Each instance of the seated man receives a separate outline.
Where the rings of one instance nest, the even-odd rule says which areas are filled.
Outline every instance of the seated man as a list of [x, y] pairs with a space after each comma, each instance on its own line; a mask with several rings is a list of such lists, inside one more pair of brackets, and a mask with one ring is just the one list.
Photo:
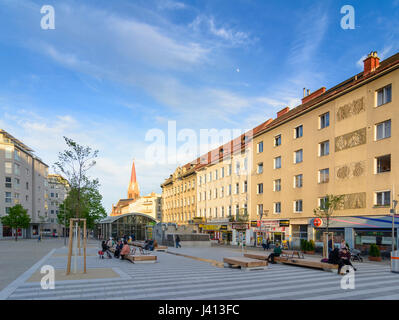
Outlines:
[[108, 247], [105, 241], [102, 241], [102, 250], [104, 254], [106, 253], [108, 257], [108, 258], [112, 259], [112, 257]]
[[355, 271], [357, 270], [352, 264], [350, 260], [351, 256], [350, 252], [348, 251], [346, 247], [345, 247], [340, 250], [339, 257], [340, 259], [338, 265], [338, 274], [340, 274], [341, 268], [345, 265], [350, 265], [354, 270]]
[[130, 254], [130, 248], [126, 240], [125, 240], [123, 244], [123, 247], [120, 253], [121, 259], [124, 260], [126, 256]]
[[120, 240], [116, 246], [114, 254], [115, 258], [119, 258], [121, 250], [122, 250], [123, 246], [123, 242], [121, 241]]
[[275, 264], [274, 257], [279, 257], [281, 255], [282, 251], [280, 245], [279, 247], [279, 243], [276, 243], [275, 247], [273, 251], [273, 253], [271, 253], [268, 257], [267, 261], [273, 264]]

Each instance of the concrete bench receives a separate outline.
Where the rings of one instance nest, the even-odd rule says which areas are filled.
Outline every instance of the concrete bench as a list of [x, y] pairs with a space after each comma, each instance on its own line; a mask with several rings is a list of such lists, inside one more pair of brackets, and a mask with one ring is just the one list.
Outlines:
[[263, 270], [267, 269], [267, 265], [268, 265], [267, 261], [263, 261], [255, 259], [253, 259], [245, 257], [225, 257], [227, 258], [223, 258], [224, 266], [227, 267], [241, 267], [241, 270], [247, 271], [254, 270]]
[[284, 264], [288, 264], [300, 266], [320, 269], [328, 271], [331, 271], [335, 269], [338, 269], [338, 265], [330, 264], [317, 261], [302, 259], [298, 259], [282, 257], [280, 256], [281, 257], [276, 257], [274, 258], [275, 262], [278, 262]]

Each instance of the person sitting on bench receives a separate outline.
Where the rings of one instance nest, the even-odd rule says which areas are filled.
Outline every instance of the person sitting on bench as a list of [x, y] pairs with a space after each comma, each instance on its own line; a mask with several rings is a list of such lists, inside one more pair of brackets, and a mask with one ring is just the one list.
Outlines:
[[123, 245], [123, 247], [120, 253], [121, 259], [124, 260], [126, 256], [130, 254], [130, 248], [126, 240], [124, 240]]
[[106, 241], [102, 241], [102, 250], [104, 254], [106, 253], [108, 257], [108, 258], [112, 259], [112, 256], [106, 243]]
[[350, 260], [351, 256], [350, 252], [348, 251], [346, 247], [345, 247], [341, 250], [340, 251], [339, 255], [340, 259], [338, 265], [338, 274], [340, 274], [341, 268], [345, 265], [350, 265], [354, 270], [355, 271], [357, 270], [352, 264]]
[[117, 244], [115, 249], [114, 256], [115, 258], [119, 258], [121, 250], [122, 250], [123, 246], [123, 242], [120, 240]]
[[279, 257], [281, 255], [282, 251], [279, 245], [279, 243], [276, 243], [275, 247], [273, 251], [273, 253], [271, 253], [268, 257], [267, 261], [273, 264], [275, 264], [274, 257]]

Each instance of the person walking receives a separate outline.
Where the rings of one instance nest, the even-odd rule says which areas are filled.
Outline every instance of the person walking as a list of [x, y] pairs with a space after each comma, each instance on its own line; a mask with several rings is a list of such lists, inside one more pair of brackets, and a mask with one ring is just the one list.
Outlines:
[[281, 255], [282, 251], [280, 246], [279, 243], [276, 243], [275, 247], [273, 251], [274, 252], [269, 255], [267, 261], [273, 264], [277, 263], [274, 260], [275, 257], [279, 257]]
[[265, 251], [267, 247], [267, 243], [266, 239], [263, 239], [262, 242], [262, 246], [264, 250]]
[[180, 242], [180, 238], [179, 235], [176, 235], [175, 241], [176, 245], [176, 248], [180, 248], [179, 247], [181, 248]]
[[266, 249], [269, 250], [270, 248], [270, 246], [271, 242], [269, 237], [267, 238]]

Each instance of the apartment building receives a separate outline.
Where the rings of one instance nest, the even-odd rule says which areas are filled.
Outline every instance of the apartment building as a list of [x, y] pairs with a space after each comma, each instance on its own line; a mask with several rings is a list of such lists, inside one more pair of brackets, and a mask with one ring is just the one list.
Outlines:
[[172, 173], [168, 179], [167, 178], [161, 186], [162, 190], [162, 222], [171, 222], [179, 224], [188, 224], [194, 218], [196, 211], [196, 180], [195, 163], [190, 163], [177, 168], [173, 174]]
[[395, 123], [399, 122], [399, 53], [381, 62], [376, 53], [372, 51], [364, 61], [364, 71], [328, 90], [324, 87], [312, 93], [304, 94], [301, 105], [291, 110], [285, 108], [278, 113], [276, 119], [254, 135], [253, 157], [255, 170], [252, 180], [252, 190], [258, 191], [251, 193], [252, 212], [256, 212], [259, 223], [255, 231], [258, 237], [269, 237], [274, 241], [289, 240], [297, 245], [301, 238], [315, 240], [320, 246], [322, 234], [325, 229], [325, 222], [320, 226], [316, 223], [313, 209], [322, 205], [326, 194], [343, 195], [343, 202], [331, 221], [330, 230], [334, 232], [336, 242], [345, 239], [351, 246], [364, 250], [372, 243], [377, 243], [382, 250], [389, 250], [391, 243], [391, 221], [390, 210], [393, 200], [399, 200], [399, 166], [399, 132]]
[[40, 224], [45, 220], [48, 213], [47, 184], [48, 166], [39, 158], [33, 154], [33, 150], [4, 130], [0, 129], [0, 182], [0, 215], [1, 216], [8, 214], [10, 208], [16, 204], [21, 204], [24, 208], [28, 210], [28, 214], [31, 218], [31, 223], [28, 229], [24, 230], [12, 230], [7, 226], [0, 225], [0, 238], [12, 237], [16, 231], [19, 236], [28, 238], [33, 237], [38, 237]]
[[43, 229], [48, 234], [52, 234], [54, 233], [60, 236], [64, 234], [64, 230], [63, 223], [58, 223], [57, 216], [60, 210], [60, 206], [67, 197], [69, 190], [69, 185], [66, 179], [60, 175], [56, 174], [49, 174], [47, 178], [47, 197], [48, 213], [46, 221], [47, 222]]
[[202, 232], [209, 233], [211, 240], [221, 240], [225, 242], [238, 243], [239, 233], [235, 227], [245, 225], [245, 229], [249, 227], [250, 215], [249, 209], [250, 205], [250, 195], [251, 182], [250, 184], [252, 159], [251, 141], [252, 131], [239, 137], [199, 158], [198, 163], [195, 168], [197, 175], [197, 217], [202, 217], [203, 223], [199, 225]]

